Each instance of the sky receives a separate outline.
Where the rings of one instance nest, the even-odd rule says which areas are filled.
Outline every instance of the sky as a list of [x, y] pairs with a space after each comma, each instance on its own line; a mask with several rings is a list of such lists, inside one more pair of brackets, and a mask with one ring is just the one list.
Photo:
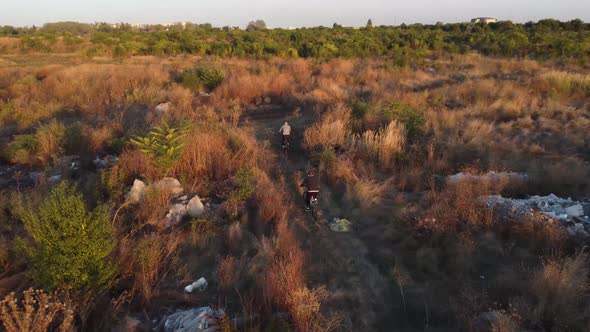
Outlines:
[[26, 26], [39, 25], [49, 22], [66, 21], [91, 22], [164, 23], [187, 21], [198, 23], [210, 23], [216, 26], [246, 26], [249, 21], [262, 18], [271, 27], [331, 26], [334, 22], [347, 26], [364, 26], [368, 19], [372, 19], [374, 25], [398, 25], [404, 23], [417, 23], [456, 22], [468, 21], [474, 17], [488, 16], [516, 22], [536, 21], [545, 18], [553, 18], [561, 20], [569, 20], [577, 18], [590, 23], [590, 0], [402, 0], [212, 0], [0, 0], [2, 4], [0, 12], [0, 25]]

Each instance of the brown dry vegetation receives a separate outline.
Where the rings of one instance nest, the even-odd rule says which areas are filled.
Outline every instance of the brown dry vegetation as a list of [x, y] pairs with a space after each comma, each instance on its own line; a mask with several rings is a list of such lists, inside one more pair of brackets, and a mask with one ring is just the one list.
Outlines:
[[[587, 258], [556, 223], [540, 223], [534, 220], [505, 221], [477, 198], [492, 193], [519, 195], [552, 193], [584, 199], [590, 189], [590, 108], [589, 79], [583, 68], [568, 71], [548, 63], [464, 55], [429, 59], [428, 66], [395, 67], [385, 59], [283, 60], [131, 57], [120, 61], [63, 57], [60, 61], [32, 59], [27, 66], [0, 63], [0, 143], [3, 161], [17, 166], [22, 178], [31, 170], [53, 175], [65, 155], [80, 155], [81, 170], [64, 174], [78, 184], [89, 206], [107, 205], [116, 230], [118, 282], [91, 307], [89, 316], [75, 327], [107, 331], [128, 315], [161, 319], [167, 308], [184, 308], [222, 302], [231, 318], [242, 316], [246, 329], [259, 330], [283, 324], [300, 331], [322, 331], [334, 329], [411, 330], [470, 330], [480, 325], [482, 312], [497, 312], [489, 330], [583, 330], [590, 323]], [[359, 241], [367, 247], [357, 257], [341, 259], [348, 264], [359, 257], [373, 265], [389, 287], [380, 296], [396, 303], [383, 319], [347, 320], [333, 313], [354, 308], [357, 289], [332, 291], [330, 269], [341, 264], [324, 261], [330, 253], [313, 253], [316, 231], [297, 227], [300, 207], [289, 169], [318, 166], [327, 192], [321, 206], [326, 217], [345, 216], [356, 222], [350, 252]], [[199, 219], [184, 220], [174, 229], [162, 224], [173, 197], [169, 193], [150, 190], [138, 206], [125, 204], [125, 195], [136, 178], [152, 183], [166, 176], [178, 178], [187, 194], [198, 194], [207, 205], [208, 214]], [[267, 127], [264, 112], [299, 110], [308, 126], [298, 129], [293, 167], [274, 158], [273, 144], [261, 140], [261, 131], [248, 125], [249, 117]], [[163, 121], [175, 126], [190, 123], [180, 153], [164, 168], [158, 160], [129, 143], [129, 138], [144, 134]], [[30, 263], [20, 257], [15, 238], [28, 236], [12, 213], [9, 200], [2, 200], [2, 279], [26, 270]], [[459, 171], [484, 173], [492, 169], [529, 173], [527, 184], [464, 182], [447, 187], [440, 180]], [[223, 69], [226, 78], [208, 96], [183, 86], [176, 78], [183, 70], [199, 66]], [[47, 195], [50, 186], [45, 182], [4, 180], [6, 197], [14, 192], [29, 194], [37, 200]], [[211, 282], [207, 292], [183, 295], [182, 288], [203, 275]], [[120, 160], [104, 171], [91, 166], [97, 153], [117, 154]], [[372, 279], [365, 271], [348, 271], [359, 284]], [[159, 115], [153, 108], [162, 101], [171, 101], [170, 111]], [[0, 38], [0, 49], [15, 46]], [[362, 316], [366, 313], [344, 312], [344, 316]], [[23, 280], [19, 290], [36, 281]]]

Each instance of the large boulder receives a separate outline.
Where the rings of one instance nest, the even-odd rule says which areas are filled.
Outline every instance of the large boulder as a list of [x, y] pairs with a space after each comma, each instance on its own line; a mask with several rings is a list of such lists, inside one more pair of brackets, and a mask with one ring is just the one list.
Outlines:
[[136, 179], [134, 182], [132, 187], [127, 196], [127, 202], [134, 204], [139, 203], [143, 198], [145, 194], [146, 189], [146, 185], [143, 181]]
[[203, 204], [198, 196], [195, 196], [188, 202], [187, 207], [187, 211], [190, 217], [199, 217], [203, 214], [205, 209]]
[[173, 194], [174, 195], [178, 195], [182, 194], [184, 190], [183, 190], [182, 186], [178, 180], [174, 178], [168, 177], [166, 177], [154, 183], [153, 185], [157, 190], [169, 192]]

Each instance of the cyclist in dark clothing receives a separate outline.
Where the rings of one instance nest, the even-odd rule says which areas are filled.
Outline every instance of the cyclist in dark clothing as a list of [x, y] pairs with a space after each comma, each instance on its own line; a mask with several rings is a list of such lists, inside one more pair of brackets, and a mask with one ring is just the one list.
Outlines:
[[316, 198], [319, 193], [320, 183], [319, 175], [316, 175], [313, 170], [307, 172], [307, 176], [304, 180], [300, 187], [306, 187], [305, 195], [306, 209], [308, 212], [310, 209], [310, 202], [312, 198]]

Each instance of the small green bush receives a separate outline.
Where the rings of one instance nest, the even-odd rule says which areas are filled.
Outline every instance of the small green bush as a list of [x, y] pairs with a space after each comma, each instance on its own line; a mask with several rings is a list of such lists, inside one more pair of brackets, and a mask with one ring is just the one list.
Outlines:
[[182, 85], [195, 92], [199, 92], [203, 87], [210, 91], [215, 90], [218, 86], [222, 84], [225, 79], [225, 74], [222, 69], [211, 67], [196, 67], [198, 68], [189, 69], [182, 72], [178, 80]]
[[19, 240], [19, 245], [31, 262], [31, 274], [35, 282], [45, 288], [52, 289], [68, 287], [87, 296], [95, 295], [107, 289], [113, 284], [116, 274], [116, 269], [111, 257], [116, 244], [114, 238], [113, 230], [105, 207], [98, 207], [93, 212], [86, 209], [82, 195], [72, 186], [66, 182], [62, 182], [52, 190], [48, 197], [36, 208], [29, 202], [24, 202], [22, 198], [16, 199], [14, 213], [22, 221], [31, 241]]
[[408, 105], [403, 104], [397, 101], [387, 103], [383, 108], [383, 111], [386, 115], [391, 116], [393, 120], [396, 120], [404, 125], [406, 129], [408, 138], [415, 138], [420, 132], [423, 126], [426, 122], [425, 118], [420, 112], [416, 110], [412, 107]]
[[4, 159], [13, 163], [32, 164], [34, 163], [34, 156], [37, 151], [38, 143], [36, 136], [33, 134], [26, 134], [22, 135], [15, 135], [13, 141], [9, 143], [2, 156]]

